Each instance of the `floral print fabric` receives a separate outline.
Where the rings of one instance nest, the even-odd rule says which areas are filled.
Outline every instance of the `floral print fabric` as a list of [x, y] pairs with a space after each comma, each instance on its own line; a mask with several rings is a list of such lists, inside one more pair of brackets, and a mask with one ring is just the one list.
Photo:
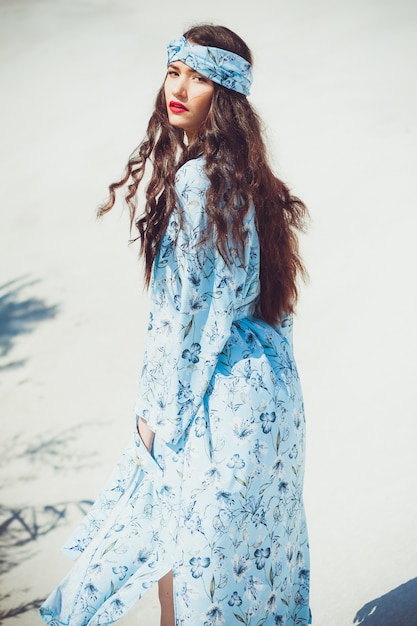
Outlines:
[[95, 626], [112, 623], [126, 613], [156, 581], [172, 569], [174, 576], [176, 626], [289, 625], [304, 626], [309, 623], [309, 551], [302, 497], [305, 423], [301, 390], [292, 351], [292, 320], [286, 317], [276, 329], [251, 315], [259, 290], [259, 246], [252, 208], [245, 219], [245, 253], [232, 250], [233, 263], [226, 265], [208, 237], [205, 198], [208, 185], [202, 157], [188, 162], [177, 173], [178, 206], [171, 216], [154, 268], [150, 318], [143, 370], [136, 403], [136, 416], [145, 418], [155, 434], [152, 454], [147, 451], [136, 431], [108, 483], [87, 516], [63, 548], [77, 563], [40, 610], [45, 621], [54, 626]]

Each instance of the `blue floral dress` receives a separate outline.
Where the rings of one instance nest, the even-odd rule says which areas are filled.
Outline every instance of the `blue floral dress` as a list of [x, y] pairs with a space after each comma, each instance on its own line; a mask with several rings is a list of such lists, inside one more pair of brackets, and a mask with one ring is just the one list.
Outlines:
[[245, 219], [245, 253], [231, 249], [232, 262], [228, 267], [207, 236], [205, 244], [197, 245], [206, 231], [205, 197], [208, 185], [202, 157], [189, 161], [178, 170], [176, 181], [178, 206], [172, 214], [153, 270], [151, 309], [143, 370], [136, 401], [136, 415], [144, 417], [155, 434], [152, 452], [147, 451], [136, 431], [98, 500], [63, 549], [76, 560], [73, 568], [41, 608], [42, 618], [51, 625], [96, 626], [112, 623], [124, 615], [156, 581], [172, 569], [174, 576], [176, 626], [289, 625], [303, 626], [309, 623], [309, 550], [302, 496], [304, 464], [304, 412], [299, 380], [292, 352], [291, 319], [287, 317], [275, 328], [252, 316], [259, 291], [259, 246], [253, 208]]

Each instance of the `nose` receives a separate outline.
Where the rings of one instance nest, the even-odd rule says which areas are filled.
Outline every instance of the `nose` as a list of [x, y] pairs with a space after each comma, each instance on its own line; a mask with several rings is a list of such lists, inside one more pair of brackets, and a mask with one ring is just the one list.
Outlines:
[[182, 99], [186, 99], [187, 96], [186, 77], [178, 77], [176, 81], [175, 82], [174, 87], [172, 92], [175, 97]]

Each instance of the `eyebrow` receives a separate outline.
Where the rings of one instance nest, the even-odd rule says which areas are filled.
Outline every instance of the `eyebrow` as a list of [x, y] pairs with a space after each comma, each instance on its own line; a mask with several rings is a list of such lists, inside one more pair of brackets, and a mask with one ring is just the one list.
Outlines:
[[184, 66], [181, 66], [175, 63], [175, 61], [170, 63], [169, 62], [168, 69], [171, 68], [175, 70], [178, 70], [186, 72], [190, 74], [196, 74], [203, 77], [203, 75], [199, 72], [198, 71], [191, 68], [184, 63]]

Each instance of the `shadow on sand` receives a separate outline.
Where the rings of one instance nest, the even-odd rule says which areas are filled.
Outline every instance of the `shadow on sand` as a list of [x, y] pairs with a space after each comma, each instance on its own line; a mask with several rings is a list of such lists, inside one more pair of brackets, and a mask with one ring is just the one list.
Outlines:
[[[52, 532], [75, 517], [83, 517], [93, 504], [91, 499], [61, 501], [43, 505], [8, 505], [0, 504], [0, 590], [2, 586], [2, 577], [8, 575], [11, 570], [32, 557], [39, 548], [38, 540]], [[11, 440], [5, 442], [0, 448], [0, 469], [12, 466], [13, 460], [23, 461], [25, 470], [22, 474], [15, 472], [13, 476], [7, 476], [3, 484], [10, 489], [12, 483], [27, 482], [32, 475], [38, 481], [43, 467], [57, 474], [67, 471], [70, 466], [72, 472], [95, 465], [97, 455], [91, 455], [86, 459], [81, 453], [77, 453], [77, 444], [86, 427], [91, 429], [92, 423], [84, 423], [57, 433], [49, 433], [27, 442], [22, 435], [17, 435]], [[12, 606], [16, 601], [11, 594], [0, 594], [0, 624], [22, 615], [29, 621], [39, 621], [36, 612], [44, 600], [38, 598]], [[3, 485], [0, 480], [0, 492]]]
[[[12, 348], [15, 339], [18, 335], [30, 333], [39, 322], [55, 317], [58, 310], [58, 305], [47, 306], [45, 302], [37, 298], [33, 297], [26, 298], [22, 297], [22, 292], [27, 288], [32, 286], [40, 281], [37, 280], [29, 280], [27, 276], [24, 276], [0, 285], [0, 358], [6, 357]], [[9, 369], [13, 367], [18, 367], [24, 364], [26, 360], [21, 360], [8, 363], [0, 366], [0, 370]]]
[[0, 506], [0, 575], [4, 575], [16, 566], [23, 558], [27, 558], [27, 553], [23, 556], [18, 552], [19, 548], [36, 541], [41, 537], [46, 535], [57, 528], [60, 524], [64, 523], [71, 509], [75, 509], [84, 516], [92, 505], [92, 501], [88, 500], [62, 502], [44, 506], [32, 506], [32, 505], [17, 507]]
[[[0, 469], [4, 467], [11, 468], [13, 461], [21, 460], [25, 461], [25, 470], [23, 476], [16, 472], [6, 477], [6, 484], [10, 487], [14, 482], [35, 480], [39, 478], [39, 470], [41, 466], [51, 469], [55, 472], [66, 471], [69, 467], [73, 471], [94, 467], [98, 456], [98, 452], [93, 452], [86, 456], [79, 450], [78, 443], [84, 432], [94, 426], [99, 427], [100, 423], [86, 422], [60, 431], [50, 431], [28, 439], [21, 433], [0, 444]], [[5, 486], [5, 481], [0, 480], [0, 490]], [[28, 474], [27, 469], [29, 465], [33, 468], [32, 473]]]
[[[16, 617], [34, 610], [39, 609], [44, 600], [42, 599], [36, 599], [25, 604], [21, 604], [13, 609], [0, 610], [0, 624], [4, 623], [4, 620]], [[11, 596], [9, 594], [4, 596], [0, 596], [0, 601], [4, 601], [8, 600]]]
[[[97, 460], [97, 453], [86, 456], [77, 451], [78, 442], [87, 427], [91, 429], [92, 423], [84, 423], [56, 433], [47, 433], [29, 441], [24, 440], [22, 435], [16, 435], [12, 440], [6, 441], [0, 448], [0, 469], [7, 468], [13, 471], [13, 461], [17, 460], [24, 463], [24, 472], [15, 471], [0, 481], [0, 492], [3, 487], [11, 488], [15, 483], [27, 482], [33, 479], [40, 480], [42, 469], [52, 470], [54, 474], [65, 473], [70, 467], [72, 472], [94, 467]], [[59, 525], [66, 522], [73, 509], [84, 516], [92, 504], [92, 500], [81, 499], [73, 501], [66, 501], [37, 506], [29, 504], [9, 506], [0, 503], [0, 578], [23, 560], [28, 558], [28, 554], [20, 549], [34, 544], [39, 538], [50, 533]]]
[[414, 578], [382, 596], [364, 605], [357, 613], [354, 619], [354, 624], [358, 626], [417, 626], [417, 578]]

